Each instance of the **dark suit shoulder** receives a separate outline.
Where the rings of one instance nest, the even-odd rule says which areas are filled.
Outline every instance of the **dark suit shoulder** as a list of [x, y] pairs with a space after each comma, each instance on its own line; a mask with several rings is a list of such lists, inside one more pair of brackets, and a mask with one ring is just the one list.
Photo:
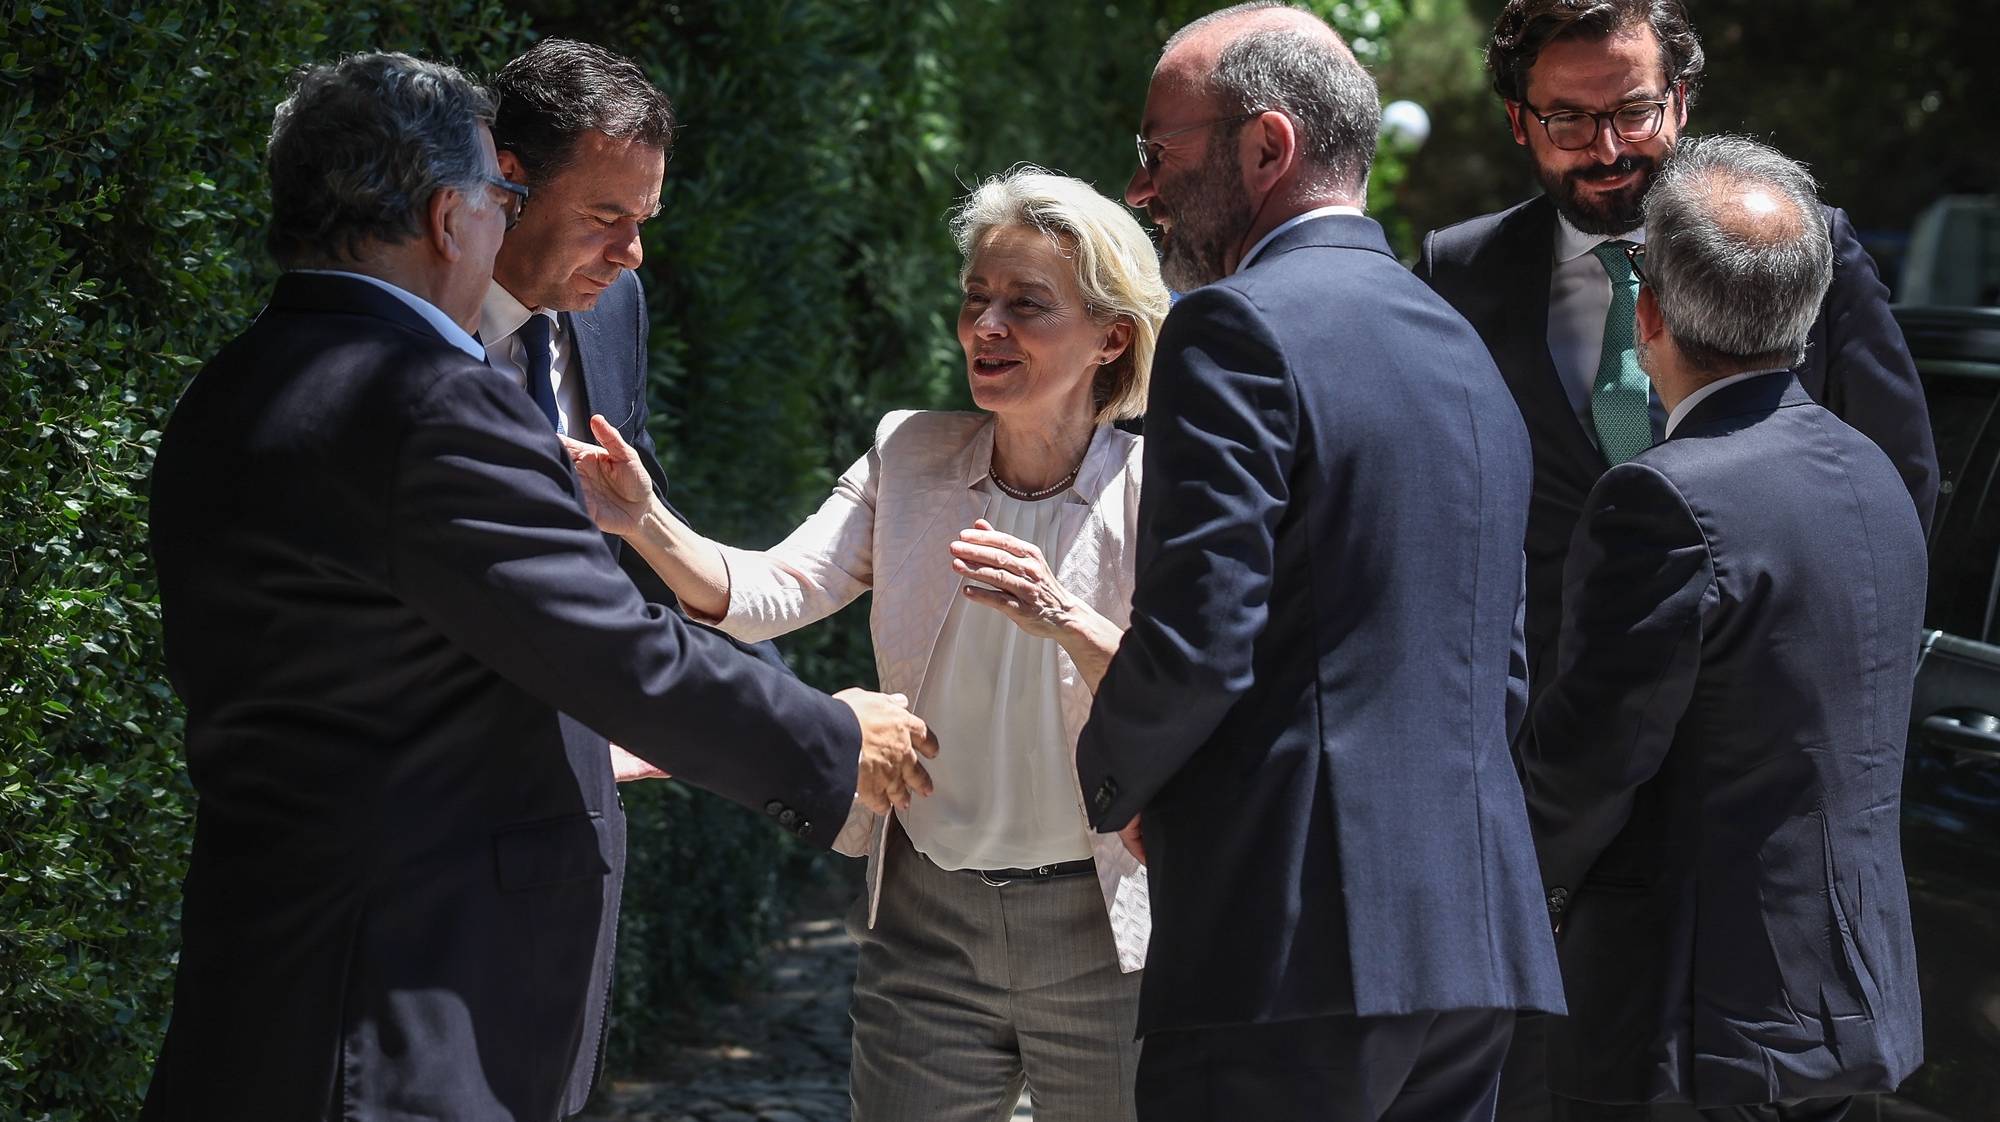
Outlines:
[[1476, 267], [1474, 263], [1499, 246], [1510, 252], [1524, 240], [1553, 233], [1554, 212], [1545, 195], [1538, 196], [1501, 211], [1490, 213], [1431, 231], [1423, 240], [1423, 263], [1428, 269]]

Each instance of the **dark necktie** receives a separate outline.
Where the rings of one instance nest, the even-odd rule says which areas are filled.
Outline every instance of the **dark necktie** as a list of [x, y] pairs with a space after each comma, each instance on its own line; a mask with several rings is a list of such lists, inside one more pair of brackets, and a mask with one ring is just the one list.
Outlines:
[[523, 345], [526, 390], [553, 428], [560, 432], [560, 422], [551, 379], [552, 359], [551, 352], [552, 318], [536, 312], [515, 333]]
[[1627, 241], [1611, 241], [1600, 244], [1594, 251], [1610, 278], [1612, 299], [1606, 318], [1599, 367], [1591, 395], [1591, 415], [1601, 449], [1608, 463], [1614, 466], [1630, 460], [1653, 444], [1650, 410], [1650, 383], [1637, 362], [1635, 312], [1639, 284], [1626, 251]]

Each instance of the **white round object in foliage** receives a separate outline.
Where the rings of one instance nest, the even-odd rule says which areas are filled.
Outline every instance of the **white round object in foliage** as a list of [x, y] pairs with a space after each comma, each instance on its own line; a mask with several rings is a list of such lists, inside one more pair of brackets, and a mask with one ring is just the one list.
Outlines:
[[1408, 100], [1397, 100], [1386, 105], [1382, 112], [1381, 129], [1384, 140], [1393, 147], [1407, 151], [1412, 151], [1422, 146], [1430, 135], [1431, 125], [1428, 113], [1421, 104]]

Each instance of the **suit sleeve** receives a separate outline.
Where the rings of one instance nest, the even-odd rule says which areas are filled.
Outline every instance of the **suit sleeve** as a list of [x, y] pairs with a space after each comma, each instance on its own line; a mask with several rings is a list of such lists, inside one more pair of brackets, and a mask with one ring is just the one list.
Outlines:
[[1833, 281], [1821, 311], [1820, 327], [1824, 334], [1813, 341], [1825, 348], [1826, 377], [1823, 404], [1887, 452], [1911, 494], [1927, 534], [1930, 527], [1940, 479], [1926, 398], [1903, 334], [1890, 311], [1887, 290], [1879, 278], [1874, 261], [1857, 238], [1845, 212], [1835, 207], [1828, 216], [1835, 255]]
[[798, 834], [815, 845], [829, 845], [845, 819], [852, 799], [860, 740], [857, 722], [844, 705], [737, 651], [722, 637], [688, 624], [676, 613], [642, 599], [585, 515], [561, 449], [524, 397], [480, 366], [444, 374], [415, 408], [397, 460], [391, 550], [393, 587], [454, 643], [524, 690], [680, 778], [757, 809], [775, 800], [799, 811]]
[[1412, 268], [1414, 274], [1428, 285], [1433, 283], [1433, 277], [1435, 268], [1434, 245], [1437, 231], [1430, 231], [1423, 237], [1417, 260]]
[[1531, 734], [1523, 760], [1531, 822], [1547, 891], [1574, 895], [1585, 874], [1627, 822], [1635, 790], [1658, 772], [1692, 696], [1699, 666], [1704, 612], [1714, 599], [1714, 571], [1705, 536], [1680, 494], [1662, 474], [1638, 462], [1613, 467], [1592, 490], [1566, 559], [1562, 628], [1557, 653], [1557, 672], [1531, 713]]
[[1253, 647], [1265, 626], [1275, 565], [1275, 531], [1290, 495], [1289, 479], [1299, 427], [1299, 403], [1285, 360], [1273, 336], [1248, 300], [1226, 287], [1212, 286], [1185, 297], [1170, 315], [1156, 355], [1142, 463], [1145, 482], [1138, 517], [1135, 588], [1129, 629], [1102, 683], [1077, 750], [1079, 776], [1095, 830], [1117, 830], [1139, 812], [1209, 738], [1253, 677]]

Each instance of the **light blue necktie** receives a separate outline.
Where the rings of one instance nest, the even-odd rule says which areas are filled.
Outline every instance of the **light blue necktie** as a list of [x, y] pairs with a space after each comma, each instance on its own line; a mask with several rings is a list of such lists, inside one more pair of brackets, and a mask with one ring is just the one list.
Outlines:
[[1635, 319], [1638, 284], [1623, 240], [1601, 243], [1593, 251], [1606, 270], [1611, 282], [1611, 304], [1606, 316], [1600, 362], [1590, 398], [1591, 418], [1604, 456], [1612, 466], [1626, 462], [1653, 445], [1648, 380], [1637, 361]]

